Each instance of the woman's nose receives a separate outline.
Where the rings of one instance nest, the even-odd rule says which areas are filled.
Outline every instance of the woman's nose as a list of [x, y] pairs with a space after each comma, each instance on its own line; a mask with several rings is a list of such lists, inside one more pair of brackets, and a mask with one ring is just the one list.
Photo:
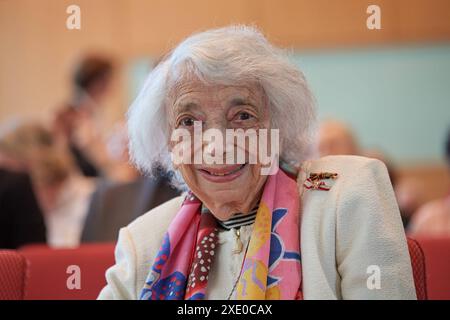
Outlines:
[[211, 128], [203, 131], [203, 145], [204, 153], [209, 156], [218, 158], [225, 154], [225, 134], [226, 132], [224, 128], [220, 129], [215, 128]]

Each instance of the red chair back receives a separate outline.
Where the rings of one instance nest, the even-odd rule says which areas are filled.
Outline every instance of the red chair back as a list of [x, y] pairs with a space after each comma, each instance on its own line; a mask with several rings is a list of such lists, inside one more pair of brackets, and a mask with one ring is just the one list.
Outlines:
[[19, 254], [15, 251], [11, 250], [0, 250], [0, 300], [23, 300], [24, 296], [25, 288], [26, 274], [27, 266], [25, 258]]
[[25, 296], [25, 300], [46, 300], [50, 299], [61, 300], [92, 300], [96, 298], [101, 290], [106, 284], [105, 276], [105, 272], [107, 268], [114, 264], [114, 250], [115, 244], [110, 243], [106, 244], [89, 244], [83, 245], [75, 249], [52, 249], [45, 246], [30, 246], [22, 248], [18, 251], [29, 261], [29, 268]]
[[427, 286], [426, 277], [425, 256], [423, 251], [421, 247], [417, 241], [411, 238], [407, 238], [408, 247], [412, 266], [414, 280], [416, 292], [417, 300], [427, 300]]
[[430, 238], [423, 238], [421, 237], [417, 239], [425, 255], [426, 271], [426, 276], [428, 299], [433, 300], [450, 300], [450, 237]]
[[[53, 249], [41, 245], [24, 247], [17, 252], [9, 250], [0, 251], [0, 300], [11, 299], [45, 300], [50, 299], [72, 300], [83, 299], [89, 300], [97, 297], [100, 291], [106, 284], [104, 275], [107, 268], [114, 264], [114, 243], [106, 244], [87, 244], [75, 249]], [[431, 299], [450, 299], [450, 278], [447, 273], [450, 268], [450, 238], [447, 242], [440, 239], [421, 239], [420, 243], [414, 239], [408, 238], [408, 245], [412, 266], [417, 298], [421, 300], [427, 300], [427, 284], [429, 284], [428, 294]], [[421, 247], [425, 247], [427, 260]]]

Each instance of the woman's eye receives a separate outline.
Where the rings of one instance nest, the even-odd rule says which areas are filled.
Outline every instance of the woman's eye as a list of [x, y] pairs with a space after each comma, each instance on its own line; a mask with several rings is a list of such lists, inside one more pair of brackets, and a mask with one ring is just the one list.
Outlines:
[[187, 117], [182, 119], [181, 118], [180, 124], [183, 126], [187, 126], [187, 127], [195, 125], [194, 124], [194, 119], [192, 118]]
[[246, 112], [241, 112], [237, 115], [237, 119], [242, 121], [243, 120], [248, 120], [252, 118], [253, 116]]

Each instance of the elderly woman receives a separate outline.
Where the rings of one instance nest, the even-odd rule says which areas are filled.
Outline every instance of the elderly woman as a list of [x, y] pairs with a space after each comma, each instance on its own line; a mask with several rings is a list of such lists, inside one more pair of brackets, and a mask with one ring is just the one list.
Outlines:
[[[410, 259], [399, 213], [385, 166], [380, 161], [354, 156], [331, 156], [315, 160], [306, 160], [310, 146], [315, 116], [312, 95], [301, 72], [290, 63], [283, 52], [275, 48], [254, 28], [232, 26], [200, 33], [189, 37], [170, 53], [150, 74], [146, 84], [129, 113], [130, 150], [135, 163], [147, 173], [157, 166], [162, 166], [173, 173], [173, 183], [187, 191], [184, 195], [171, 200], [145, 214], [120, 231], [116, 252], [116, 264], [106, 272], [107, 285], [100, 293], [99, 299], [416, 299]], [[258, 153], [258, 161], [250, 161], [252, 153], [250, 139], [239, 145], [235, 138], [222, 149], [214, 139], [204, 138], [198, 143], [198, 135], [211, 129], [221, 132], [255, 130], [261, 149], [276, 150], [269, 163]], [[241, 163], [228, 161], [231, 153], [244, 149], [245, 160]], [[279, 129], [279, 139], [264, 139], [261, 129], [268, 129], [272, 138]], [[184, 144], [173, 138], [175, 131], [177, 137], [194, 136], [194, 140]], [[199, 151], [206, 157], [196, 162]], [[180, 157], [176, 155], [180, 149], [186, 152]], [[279, 147], [279, 162], [276, 151]]]

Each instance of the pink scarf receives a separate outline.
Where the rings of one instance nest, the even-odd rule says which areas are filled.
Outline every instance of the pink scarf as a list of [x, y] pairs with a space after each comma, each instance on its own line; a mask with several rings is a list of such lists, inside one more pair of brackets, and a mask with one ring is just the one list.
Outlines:
[[[281, 170], [268, 177], [258, 209], [253, 229], [236, 288], [236, 299], [281, 299], [286, 300], [302, 298], [301, 287], [300, 240], [299, 229], [299, 195], [296, 181]], [[201, 203], [193, 194], [189, 193], [165, 234], [161, 247], [154, 261], [139, 299], [146, 300], [175, 299], [204, 299], [208, 282], [208, 275], [217, 250], [218, 226], [214, 217], [208, 213], [200, 213]]]

